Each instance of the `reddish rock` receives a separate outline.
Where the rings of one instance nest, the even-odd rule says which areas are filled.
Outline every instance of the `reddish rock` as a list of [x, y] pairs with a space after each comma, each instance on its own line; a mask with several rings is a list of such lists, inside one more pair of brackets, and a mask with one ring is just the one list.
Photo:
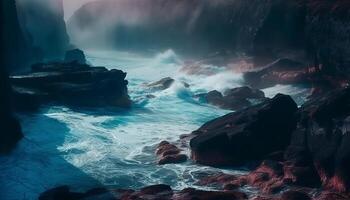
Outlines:
[[176, 146], [166, 141], [162, 141], [158, 146], [157, 151], [156, 149], [156, 154], [158, 157], [158, 164], [160, 165], [174, 163], [180, 163], [185, 162], [187, 161], [187, 157], [185, 154], [181, 154], [181, 151], [183, 151]]

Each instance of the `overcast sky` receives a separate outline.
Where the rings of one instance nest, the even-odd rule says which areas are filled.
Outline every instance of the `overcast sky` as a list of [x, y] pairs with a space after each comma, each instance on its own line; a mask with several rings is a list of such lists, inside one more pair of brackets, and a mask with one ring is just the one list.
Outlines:
[[88, 3], [86, 2], [97, 1], [95, 0], [63, 0], [64, 3], [65, 17], [66, 20], [70, 18], [74, 12], [75, 11], [80, 8], [83, 4]]

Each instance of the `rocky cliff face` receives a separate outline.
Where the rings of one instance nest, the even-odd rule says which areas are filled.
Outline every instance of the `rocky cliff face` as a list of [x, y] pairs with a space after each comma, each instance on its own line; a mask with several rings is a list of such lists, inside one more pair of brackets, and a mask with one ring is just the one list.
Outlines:
[[16, 52], [20, 52], [24, 49], [20, 42], [22, 38], [16, 18], [15, 6], [14, 1], [10, 0], [2, 0], [0, 6], [1, 10], [0, 19], [0, 32], [1, 36], [0, 59], [0, 153], [6, 152], [10, 150], [22, 136], [21, 129], [19, 124], [17, 120], [13, 117], [11, 112], [10, 93], [10, 88], [6, 71], [4, 66], [10, 63], [17, 64], [15, 57], [14, 58]]
[[328, 66], [334, 69], [344, 69], [349, 63], [349, 43], [350, 39], [349, 28], [349, 1], [341, 0], [332, 1], [322, 0], [255, 0], [201, 1], [197, 0], [185, 1], [170, 1], [166, 0], [150, 1], [128, 1], [122, 0], [116, 1], [104, 0], [87, 4], [77, 11], [69, 21], [68, 27], [72, 34], [73, 40], [83, 43], [94, 39], [95, 43], [91, 45], [103, 45], [104, 41], [100, 40], [101, 36], [107, 36], [107, 41], [114, 41], [109, 43], [112, 47], [122, 49], [142, 50], [156, 48], [173, 48], [180, 53], [197, 52], [202, 55], [211, 52], [241, 52], [255, 56], [258, 66], [279, 58], [286, 57], [299, 60], [309, 65], [319, 65]]
[[62, 59], [66, 50], [68, 49], [69, 43], [69, 38], [66, 31], [66, 26], [64, 21], [64, 17], [63, 4], [62, 0], [17, 0], [18, 7], [17, 7], [21, 28], [25, 31], [27, 40], [31, 41], [32, 45], [39, 49], [37, 54], [41, 54], [40, 57], [47, 59]]
[[2, 33], [1, 40], [2, 48], [7, 50], [2, 52], [3, 56], [3, 63], [10, 72], [18, 69], [22, 67], [29, 59], [30, 54], [29, 46], [25, 39], [22, 31], [19, 24], [16, 9], [16, 4], [14, 0], [10, 0], [6, 1], [1, 1]]

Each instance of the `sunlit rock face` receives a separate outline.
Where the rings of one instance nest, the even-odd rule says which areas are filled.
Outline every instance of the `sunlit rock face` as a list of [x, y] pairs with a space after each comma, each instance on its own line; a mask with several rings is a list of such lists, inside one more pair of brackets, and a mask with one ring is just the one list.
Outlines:
[[17, 7], [21, 28], [25, 31], [26, 39], [32, 43], [36, 48], [40, 50], [41, 57], [47, 59], [59, 59], [63, 58], [65, 52], [68, 48], [69, 42], [69, 38], [67, 34], [64, 19], [63, 4], [62, 0], [17, 0]]

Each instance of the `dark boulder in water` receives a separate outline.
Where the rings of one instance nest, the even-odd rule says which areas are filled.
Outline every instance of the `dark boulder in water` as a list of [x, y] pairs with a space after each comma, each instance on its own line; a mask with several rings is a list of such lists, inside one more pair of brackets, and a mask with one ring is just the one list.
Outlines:
[[[71, 63], [57, 63], [37, 64], [32, 67], [32, 72], [26, 75], [14, 76], [11, 77], [11, 81], [15, 89], [15, 94], [18, 103], [25, 104], [31, 102], [38, 102], [38, 104], [52, 102], [67, 105], [87, 107], [104, 107], [108, 106], [117, 107], [130, 107], [131, 102], [127, 92], [127, 86], [126, 73], [120, 70], [115, 69], [109, 70], [103, 67], [92, 67], [88, 65], [73, 62]], [[29, 99], [23, 98], [28, 97]]]
[[224, 165], [238, 165], [250, 161], [258, 160], [270, 153], [280, 150], [284, 150], [289, 143], [291, 134], [295, 128], [296, 124], [296, 120], [294, 115], [297, 110], [297, 105], [290, 96], [279, 94], [272, 99], [260, 104], [218, 118], [206, 123], [196, 131], [192, 133], [196, 135], [190, 142], [192, 153], [192, 158], [198, 163], [215, 166]]
[[157, 155], [159, 159], [158, 162], [159, 165], [174, 163], [179, 163], [186, 162], [188, 157], [180, 152], [183, 151], [173, 144], [170, 144], [170, 143], [166, 141], [162, 141], [158, 146], [156, 152]]
[[230, 89], [224, 92], [224, 94], [216, 90], [211, 91], [207, 93], [204, 93], [196, 95], [194, 97], [199, 99], [199, 100], [219, 107], [224, 109], [237, 110], [245, 108], [251, 106], [253, 103], [249, 100], [253, 100], [259, 102], [266, 100], [265, 96], [263, 91], [255, 89], [254, 89], [244, 86], [245, 87], [241, 87]]
[[83, 51], [79, 49], [74, 49], [72, 50], [66, 51], [64, 61], [67, 62], [76, 62], [80, 64], [86, 64], [86, 59], [85, 55]]
[[158, 81], [152, 83], [146, 84], [146, 86], [153, 90], [164, 90], [170, 88], [171, 86], [175, 81], [173, 78], [169, 77], [165, 77]]

